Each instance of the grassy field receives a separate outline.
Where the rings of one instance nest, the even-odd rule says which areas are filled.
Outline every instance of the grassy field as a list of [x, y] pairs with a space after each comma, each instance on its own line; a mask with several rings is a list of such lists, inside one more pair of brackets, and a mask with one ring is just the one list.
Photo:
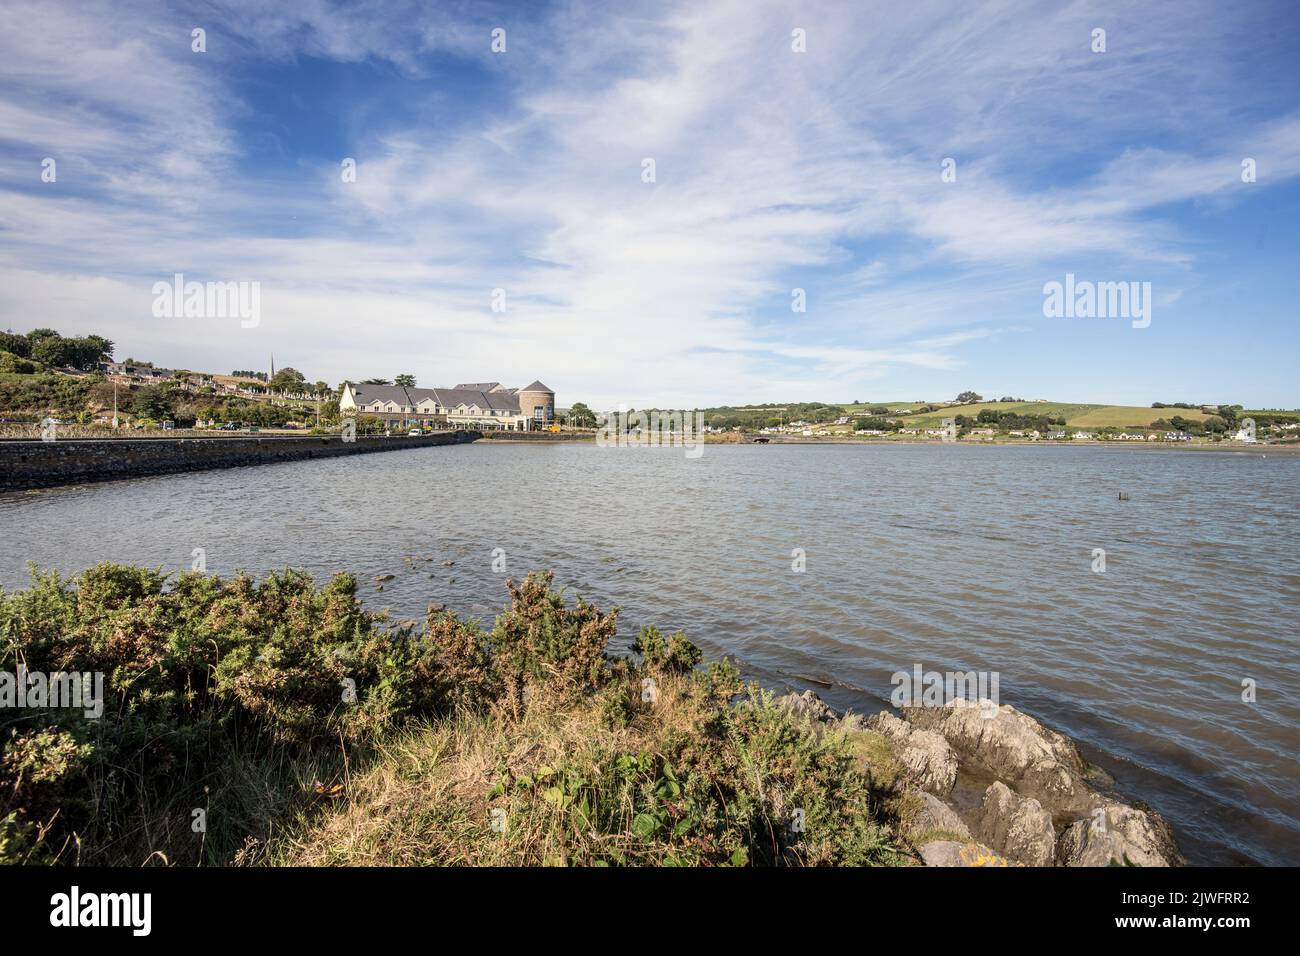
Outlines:
[[1154, 409], [1149, 407], [1076, 403], [1036, 402], [1005, 403], [1001, 402], [988, 402], [962, 406], [955, 406], [926, 414], [903, 416], [908, 425], [936, 426], [944, 419], [959, 414], [974, 417], [982, 410], [1011, 411], [1026, 415], [1063, 416], [1068, 425], [1085, 428], [1116, 427], [1148, 427], [1154, 420], [1180, 415], [1187, 420], [1200, 421], [1208, 417], [1199, 410], [1177, 409]]
[[903, 409], [913, 409], [922, 407], [931, 403], [923, 402], [870, 402], [866, 403], [847, 403], [842, 406], [848, 414], [866, 413], [870, 408], [879, 407], [887, 407], [891, 412]]
[[[975, 418], [982, 410], [1014, 411], [1020, 414], [1065, 418], [1067, 425], [1080, 428], [1125, 427], [1149, 427], [1153, 421], [1178, 415], [1192, 421], [1201, 421], [1209, 416], [1198, 409], [1156, 408], [1137, 406], [1036, 401], [1032, 402], [986, 402], [957, 406], [947, 406], [931, 412], [897, 415], [898, 410], [921, 408], [932, 402], [883, 401], [841, 404], [847, 416], [862, 416], [874, 407], [886, 407], [910, 427], [937, 427], [947, 418], [963, 415]], [[763, 410], [773, 415], [788, 413], [788, 407], [775, 407]], [[752, 407], [738, 410], [758, 410]], [[836, 430], [835, 426], [821, 426]]]

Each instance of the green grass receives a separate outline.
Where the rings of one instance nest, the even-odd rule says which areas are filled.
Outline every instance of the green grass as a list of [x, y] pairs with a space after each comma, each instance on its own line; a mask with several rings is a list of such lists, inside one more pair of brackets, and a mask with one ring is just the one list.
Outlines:
[[[984, 402], [966, 405], [944, 407], [931, 412], [902, 415], [900, 419], [907, 427], [939, 427], [944, 419], [962, 415], [974, 418], [983, 410], [1012, 411], [1023, 415], [1064, 417], [1068, 426], [1083, 428], [1119, 427], [1146, 428], [1154, 421], [1179, 415], [1188, 420], [1201, 421], [1209, 417], [1198, 409], [1154, 408], [1139, 406], [1054, 402]], [[874, 407], [886, 407], [894, 414], [900, 409], [918, 408], [932, 403], [920, 402], [884, 401], [842, 404], [846, 415], [860, 417]], [[779, 407], [765, 410], [776, 416], [787, 408]]]
[[935, 412], [904, 416], [902, 420], [910, 426], [934, 427], [942, 423], [943, 419], [963, 415], [974, 418], [981, 410], [1012, 411], [1016, 414], [1065, 418], [1068, 425], [1081, 428], [1122, 427], [1149, 427], [1151, 423], [1161, 418], [1168, 419], [1177, 414], [1188, 420], [1201, 421], [1208, 417], [1199, 410], [1142, 407], [1134, 406], [1047, 402], [1021, 402], [1017, 403], [986, 402], [975, 404], [949, 407]]

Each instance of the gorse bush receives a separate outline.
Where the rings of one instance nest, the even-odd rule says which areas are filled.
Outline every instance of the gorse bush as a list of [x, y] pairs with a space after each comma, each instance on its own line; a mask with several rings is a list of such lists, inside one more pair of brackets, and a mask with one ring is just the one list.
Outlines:
[[[895, 859], [867, 772], [840, 734], [811, 732], [753, 689], [736, 705], [741, 677], [726, 661], [699, 668], [701, 652], [682, 635], [643, 628], [635, 645], [640, 661], [607, 655], [618, 617], [578, 600], [569, 606], [546, 573], [508, 584], [510, 603], [489, 630], [432, 608], [421, 631], [363, 609], [354, 577], [340, 574], [321, 587], [300, 571], [223, 579], [103, 564], [70, 579], [34, 570], [30, 588], [0, 596], [0, 671], [102, 673], [103, 716], [68, 707], [0, 707], [0, 862], [110, 863], [384, 862], [637, 864], [860, 863]], [[342, 821], [361, 814], [379, 843], [331, 838]], [[370, 791], [394, 774], [420, 796], [406, 805]], [[414, 779], [406, 775], [411, 761], [428, 763]]]

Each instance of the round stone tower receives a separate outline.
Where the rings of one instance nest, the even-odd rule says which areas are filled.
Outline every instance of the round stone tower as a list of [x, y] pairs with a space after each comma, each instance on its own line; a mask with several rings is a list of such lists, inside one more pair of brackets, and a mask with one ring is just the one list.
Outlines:
[[528, 420], [527, 429], [537, 429], [553, 423], [555, 416], [555, 394], [548, 387], [539, 381], [534, 382], [518, 391], [520, 414]]

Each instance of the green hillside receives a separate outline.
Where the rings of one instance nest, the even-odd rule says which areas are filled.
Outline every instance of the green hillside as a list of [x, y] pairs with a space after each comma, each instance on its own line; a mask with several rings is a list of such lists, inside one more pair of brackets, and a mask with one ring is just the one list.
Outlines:
[[1019, 414], [1065, 418], [1068, 425], [1082, 428], [1119, 427], [1147, 427], [1158, 419], [1179, 415], [1188, 420], [1199, 421], [1209, 417], [1199, 410], [1179, 409], [1159, 409], [1137, 406], [1047, 402], [985, 402], [974, 404], [948, 407], [932, 412], [903, 416], [908, 425], [937, 426], [945, 419], [960, 414], [973, 417], [983, 410], [1014, 411]]

